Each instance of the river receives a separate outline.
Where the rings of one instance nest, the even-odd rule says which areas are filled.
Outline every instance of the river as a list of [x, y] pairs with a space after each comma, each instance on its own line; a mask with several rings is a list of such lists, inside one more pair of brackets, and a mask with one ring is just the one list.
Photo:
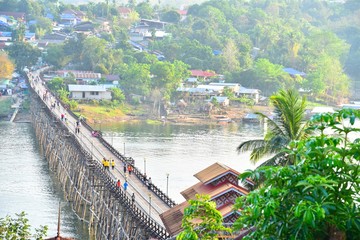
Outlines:
[[135, 159], [135, 164], [142, 172], [146, 172], [147, 176], [151, 177], [154, 184], [161, 188], [165, 193], [168, 191], [169, 196], [178, 203], [185, 201], [180, 192], [190, 187], [199, 181], [193, 175], [205, 168], [216, 162], [220, 162], [241, 172], [247, 169], [252, 169], [256, 166], [249, 162], [249, 154], [238, 154], [235, 149], [241, 142], [262, 137], [262, 128], [257, 124], [248, 124], [234, 123], [226, 125], [171, 125], [167, 124], [151, 125], [144, 123], [119, 123], [115, 125], [95, 126], [93, 127], [101, 127], [104, 134], [104, 138], [116, 148], [120, 152]]
[[[168, 191], [170, 197], [178, 203], [185, 201], [180, 192], [198, 182], [193, 175], [198, 172], [216, 162], [224, 163], [240, 172], [255, 167], [248, 160], [248, 154], [237, 155], [236, 148], [241, 142], [262, 136], [262, 129], [257, 124], [199, 125], [194, 126], [188, 125], [151, 125], [144, 123], [120, 123], [115, 125], [102, 126], [104, 138], [122, 153], [135, 159], [135, 165], [141, 170], [146, 172], [148, 176], [152, 177], [153, 183], [160, 187], [164, 192]], [[47, 162], [40, 154], [39, 147], [35, 138], [34, 131], [30, 124], [20, 123], [10, 123], [0, 122], [0, 129], [3, 135], [0, 139], [1, 154], [0, 163], [1, 168], [0, 181], [0, 219], [8, 214], [12, 216], [22, 211], [26, 212], [32, 226], [49, 225], [48, 236], [56, 236], [58, 205], [59, 201], [63, 202], [62, 207], [61, 232], [63, 236], [73, 237], [77, 239], [89, 239], [87, 225], [78, 220], [67, 203], [64, 203], [63, 194], [55, 176], [49, 170]]]
[[7, 214], [15, 218], [15, 214], [24, 211], [28, 214], [27, 217], [33, 229], [42, 225], [49, 225], [48, 237], [52, 237], [56, 236], [57, 230], [58, 208], [60, 201], [62, 206], [61, 227], [61, 232], [62, 236], [73, 237], [77, 239], [89, 239], [87, 225], [81, 222], [72, 211], [68, 203], [64, 202], [62, 191], [53, 174], [49, 170], [47, 162], [40, 154], [39, 149], [32, 126], [26, 123], [14, 123], [0, 122], [0, 130], [2, 134], [0, 141], [1, 156], [0, 159], [1, 172], [0, 177], [0, 218], [4, 218]]

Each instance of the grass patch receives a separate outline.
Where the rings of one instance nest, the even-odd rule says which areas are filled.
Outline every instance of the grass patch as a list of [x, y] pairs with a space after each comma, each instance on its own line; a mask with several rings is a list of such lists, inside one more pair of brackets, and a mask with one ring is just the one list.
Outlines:
[[158, 120], [154, 120], [148, 119], [146, 121], [147, 124], [152, 125], [157, 125], [162, 124], [162, 122]]
[[98, 121], [105, 122], [112, 122], [123, 117], [124, 117], [129, 114], [134, 115], [140, 115], [146, 112], [140, 107], [135, 107], [135, 108], [130, 105], [125, 104], [115, 108], [114, 107], [106, 106], [95, 105], [83, 104], [79, 104], [78, 107], [79, 111], [75, 111], [75, 114], [79, 116], [80, 115], [84, 116], [87, 120], [89, 122], [94, 122]]
[[6, 116], [12, 112], [11, 106], [12, 104], [12, 98], [10, 97], [1, 97], [0, 100], [0, 115], [5, 116]]

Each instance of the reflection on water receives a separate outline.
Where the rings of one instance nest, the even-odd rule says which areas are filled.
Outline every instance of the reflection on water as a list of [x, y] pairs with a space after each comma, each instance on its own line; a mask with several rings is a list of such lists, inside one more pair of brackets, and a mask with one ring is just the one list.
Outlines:
[[[0, 128], [2, 135], [0, 138], [1, 153], [0, 162], [1, 169], [0, 180], [0, 218], [10, 215], [15, 218], [15, 213], [26, 212], [33, 228], [43, 225], [49, 225], [48, 237], [52, 237], [56, 236], [57, 230], [58, 206], [60, 201], [64, 201], [60, 187], [55, 177], [49, 170], [47, 162], [40, 154], [33, 130], [30, 124], [17, 124], [0, 122]], [[62, 203], [61, 232], [63, 236], [73, 237], [77, 239], [89, 239], [87, 225], [78, 220], [67, 203]]]
[[[152, 177], [153, 182], [157, 185], [166, 193], [167, 185], [169, 194], [178, 204], [185, 199], [179, 193], [197, 182], [197, 179], [192, 175], [216, 162], [223, 163], [231, 167], [240, 172], [255, 167], [248, 160], [248, 154], [238, 154], [235, 149], [241, 142], [262, 137], [262, 128], [257, 124], [240, 124], [236, 123], [225, 125], [168, 125], [170, 124], [149, 125], [145, 123], [120, 123], [115, 125], [101, 126], [104, 133], [104, 138], [115, 147], [118, 151], [134, 158], [136, 166], [142, 171], [146, 171], [147, 175]], [[167, 172], [169, 175], [168, 185], [166, 176]]]

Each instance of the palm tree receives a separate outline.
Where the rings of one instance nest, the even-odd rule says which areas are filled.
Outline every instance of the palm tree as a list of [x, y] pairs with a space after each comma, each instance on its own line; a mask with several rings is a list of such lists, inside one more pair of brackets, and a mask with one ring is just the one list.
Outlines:
[[249, 151], [252, 151], [250, 157], [251, 162], [256, 163], [263, 157], [270, 155], [274, 155], [259, 166], [282, 165], [294, 164], [293, 159], [287, 156], [285, 152], [281, 151], [283, 149], [293, 140], [298, 140], [306, 136], [305, 130], [306, 124], [304, 119], [306, 106], [306, 102], [305, 97], [301, 97], [297, 91], [289, 89], [291, 90], [281, 90], [270, 98], [270, 102], [275, 108], [276, 119], [272, 119], [261, 113], [256, 113], [259, 117], [267, 122], [268, 126], [268, 130], [263, 139], [251, 140], [241, 143], [237, 148], [238, 153]]

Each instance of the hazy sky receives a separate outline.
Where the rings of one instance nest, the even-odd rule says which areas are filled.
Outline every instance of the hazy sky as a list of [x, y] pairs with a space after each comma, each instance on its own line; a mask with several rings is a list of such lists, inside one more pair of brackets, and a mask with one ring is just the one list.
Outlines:
[[[153, 4], [159, 4], [159, 1], [161, 5], [182, 6], [180, 5], [191, 5], [196, 3], [200, 3], [206, 1], [206, 0], [151, 0], [149, 1]], [[82, 4], [90, 2], [101, 2], [102, 0], [60, 0], [62, 2], [69, 4]], [[125, 4], [129, 1], [125, 0], [117, 0], [116, 2], [119, 4]], [[143, 2], [142, 0], [137, 0], [136, 2], [138, 3]]]

